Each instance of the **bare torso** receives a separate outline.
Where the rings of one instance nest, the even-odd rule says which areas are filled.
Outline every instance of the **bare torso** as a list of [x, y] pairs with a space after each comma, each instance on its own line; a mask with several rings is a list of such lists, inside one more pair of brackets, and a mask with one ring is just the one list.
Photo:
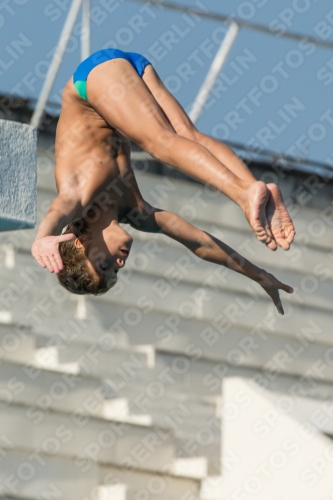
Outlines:
[[117, 203], [120, 211], [125, 214], [127, 210], [137, 207], [143, 202], [130, 161], [130, 141], [113, 128], [85, 101], [78, 96], [71, 78], [63, 89], [62, 108], [57, 128], [55, 149], [56, 165], [55, 175], [57, 188], [59, 193], [71, 192], [78, 196], [82, 207], [89, 206], [96, 198], [102, 200], [111, 199]]

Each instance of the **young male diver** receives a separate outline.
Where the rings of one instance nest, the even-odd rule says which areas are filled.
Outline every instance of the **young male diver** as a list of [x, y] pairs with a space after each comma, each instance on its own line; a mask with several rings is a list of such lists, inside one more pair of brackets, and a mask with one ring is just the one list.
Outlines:
[[[293, 224], [285, 207], [278, 187], [274, 184], [266, 184], [255, 179], [242, 161], [230, 148], [198, 131], [176, 99], [169, 93], [149, 61], [141, 55], [110, 48], [98, 51], [82, 62], [64, 88], [61, 112], [56, 133], [55, 156], [56, 164], [55, 175], [58, 194], [40, 225], [32, 249], [32, 254], [41, 266], [57, 274], [60, 283], [73, 293], [82, 294], [88, 293], [97, 295], [105, 292], [115, 284], [118, 271], [124, 266], [131, 248], [132, 238], [119, 224], [120, 220], [140, 231], [162, 233], [178, 241], [202, 259], [226, 266], [258, 282], [272, 298], [279, 312], [283, 313], [278, 289], [292, 293], [292, 288], [283, 284], [271, 275], [249, 262], [216, 238], [194, 227], [177, 215], [151, 206], [142, 198], [130, 161], [130, 141], [134, 142], [154, 157], [219, 190], [240, 206], [256, 237], [273, 251], [279, 246], [288, 251], [295, 233]], [[65, 235], [60, 233], [66, 225]]]

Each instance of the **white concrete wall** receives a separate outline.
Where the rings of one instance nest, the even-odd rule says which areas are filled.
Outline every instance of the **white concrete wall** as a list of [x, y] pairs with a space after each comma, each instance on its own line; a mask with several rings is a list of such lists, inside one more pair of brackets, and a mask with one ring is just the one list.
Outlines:
[[[222, 477], [213, 484], [206, 480], [202, 489], [202, 497], [208, 500], [227, 498], [266, 500], [270, 498], [288, 500], [299, 498], [310, 500], [314, 498], [330, 498], [332, 491], [333, 441], [323, 434], [314, 424], [309, 422], [307, 411], [295, 411], [298, 402], [289, 398], [284, 394], [273, 394], [255, 384], [251, 384], [240, 377], [232, 377], [225, 380], [223, 387], [224, 403], [222, 407], [223, 422], [222, 447]], [[324, 412], [319, 419], [323, 406], [317, 400], [317, 422], [323, 422]]]

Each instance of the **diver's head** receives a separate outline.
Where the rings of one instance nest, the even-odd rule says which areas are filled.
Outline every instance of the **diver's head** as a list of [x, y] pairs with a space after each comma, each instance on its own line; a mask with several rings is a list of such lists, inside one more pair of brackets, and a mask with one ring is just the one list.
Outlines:
[[57, 275], [60, 283], [69, 291], [76, 294], [90, 294], [99, 295], [105, 293], [116, 284], [118, 271], [124, 266], [132, 245], [132, 237], [120, 226], [116, 220], [112, 220], [109, 226], [103, 228], [97, 224], [88, 224], [82, 219], [78, 221], [70, 223], [67, 227], [65, 233], [74, 233], [75, 239], [68, 241], [59, 244], [59, 250], [63, 263], [63, 270]]

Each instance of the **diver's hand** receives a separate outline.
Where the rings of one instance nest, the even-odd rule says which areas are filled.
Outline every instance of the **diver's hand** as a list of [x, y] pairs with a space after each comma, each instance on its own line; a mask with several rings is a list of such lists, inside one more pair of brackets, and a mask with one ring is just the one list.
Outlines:
[[63, 269], [63, 265], [61, 257], [59, 252], [58, 245], [60, 242], [69, 241], [75, 238], [75, 235], [72, 233], [68, 233], [63, 235], [57, 236], [46, 236], [39, 239], [35, 240], [32, 246], [31, 252], [33, 256], [36, 260], [43, 268], [47, 267], [48, 270], [52, 273], [59, 273]]
[[258, 278], [255, 279], [256, 282], [260, 284], [265, 291], [272, 299], [279, 313], [283, 316], [284, 312], [280, 297], [279, 290], [282, 290], [288, 293], [293, 293], [293, 288], [283, 283], [278, 280], [271, 274], [261, 269]]

